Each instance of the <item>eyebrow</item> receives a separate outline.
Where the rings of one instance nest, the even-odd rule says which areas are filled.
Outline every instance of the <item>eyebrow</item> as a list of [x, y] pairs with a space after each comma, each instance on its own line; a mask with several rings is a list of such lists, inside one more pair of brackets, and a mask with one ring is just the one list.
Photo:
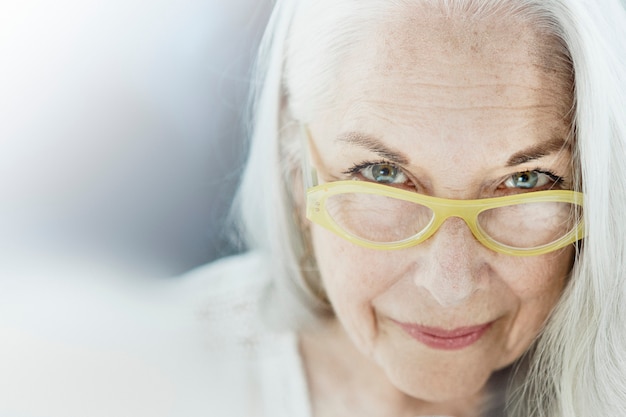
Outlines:
[[545, 142], [535, 145], [514, 154], [507, 160], [507, 166], [511, 167], [542, 158], [553, 153], [563, 150], [567, 142], [564, 138], [554, 138]]
[[339, 142], [355, 145], [377, 154], [383, 158], [399, 165], [407, 165], [409, 162], [409, 158], [400, 152], [394, 150], [384, 145], [381, 140], [373, 136], [357, 132], [347, 132], [338, 136], [336, 140]]
[[[383, 158], [400, 165], [409, 165], [409, 158], [400, 152], [394, 150], [384, 145], [380, 139], [370, 135], [358, 132], [347, 132], [338, 136], [336, 140], [340, 142], [358, 146], [377, 154]], [[507, 161], [506, 166], [511, 167], [542, 158], [555, 152], [563, 150], [567, 142], [564, 138], [558, 137], [536, 145], [515, 153]]]

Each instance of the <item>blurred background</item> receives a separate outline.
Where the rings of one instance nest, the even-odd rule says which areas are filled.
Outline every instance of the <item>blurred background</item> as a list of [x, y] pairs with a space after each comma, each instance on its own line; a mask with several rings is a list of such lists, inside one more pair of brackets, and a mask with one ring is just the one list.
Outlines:
[[80, 259], [127, 268], [154, 276], [171, 276], [237, 251], [229, 240], [225, 220], [245, 156], [245, 113], [251, 66], [272, 3], [268, 0], [157, 0], [149, 2], [138, 0], [56, 0], [0, 0], [0, 264], [22, 259], [32, 263], [56, 258]]
[[214, 366], [205, 348], [205, 339], [213, 336], [196, 322], [196, 298], [211, 288], [204, 283], [191, 288], [188, 279], [170, 278], [238, 250], [231, 243], [225, 218], [246, 156], [246, 111], [252, 61], [271, 6], [271, 0], [0, 0], [0, 415], [4, 417], [207, 416], [206, 396]]

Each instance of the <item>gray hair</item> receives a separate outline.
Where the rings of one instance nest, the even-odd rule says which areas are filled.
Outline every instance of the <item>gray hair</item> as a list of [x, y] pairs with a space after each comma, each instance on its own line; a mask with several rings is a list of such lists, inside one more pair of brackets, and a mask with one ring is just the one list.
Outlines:
[[[323, 1], [327, 9], [316, 8], [318, 15], [310, 16], [309, 0], [278, 0], [261, 47], [254, 99], [254, 117], [249, 158], [236, 203], [236, 212], [242, 228], [243, 238], [249, 249], [262, 251], [270, 262], [275, 279], [267, 298], [269, 316], [297, 316], [299, 324], [329, 312], [314, 278], [315, 266], [300, 208], [303, 203], [304, 191], [300, 185], [299, 138], [298, 120], [306, 120], [315, 109], [332, 98], [333, 90], [323, 83], [330, 79], [332, 68], [315, 67], [317, 55], [331, 51], [338, 60], [346, 44], [359, 36], [358, 25], [377, 15], [373, 11], [419, 3], [437, 4], [449, 12], [484, 16], [495, 12], [511, 17], [521, 17], [542, 33], [549, 33], [562, 44], [575, 77], [573, 128], [575, 152], [579, 164], [580, 187], [585, 194], [586, 237], [576, 260], [569, 283], [545, 328], [523, 361], [527, 366], [519, 370], [517, 383], [510, 388], [509, 412], [511, 416], [540, 417], [626, 416], [626, 213], [626, 48], [626, 12], [619, 0], [371, 0]], [[315, 42], [308, 42], [306, 51], [301, 45], [308, 21], [317, 25]], [[301, 89], [304, 93], [292, 94], [291, 88]], [[337, 16], [350, 16], [337, 24]]]

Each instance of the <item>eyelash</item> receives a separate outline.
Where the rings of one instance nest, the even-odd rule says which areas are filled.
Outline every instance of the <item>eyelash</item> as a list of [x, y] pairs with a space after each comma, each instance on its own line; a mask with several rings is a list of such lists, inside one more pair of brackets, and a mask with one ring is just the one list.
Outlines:
[[[516, 172], [511, 174], [500, 182], [498, 188], [524, 190], [523, 188], [510, 188], [504, 187], [504, 183], [517, 174], [527, 172], [534, 172], [538, 174], [542, 174], [548, 176], [551, 180], [546, 189], [561, 189], [561, 187], [566, 180], [562, 177], [557, 175], [552, 172], [536, 167], [538, 168]], [[408, 176], [401, 167], [387, 160], [380, 160], [376, 161], [365, 161], [354, 165], [349, 169], [343, 172], [343, 174], [354, 178], [357, 175], [364, 176], [361, 172], [365, 169], [374, 165], [383, 164], [392, 166], [398, 169], [398, 171], [403, 173], [408, 179]], [[536, 187], [540, 189], [544, 187]]]
[[364, 169], [369, 167], [373, 165], [382, 164], [387, 164], [395, 167], [402, 171], [400, 167], [393, 163], [385, 160], [380, 160], [376, 161], [365, 161], [354, 165], [349, 169], [343, 172], [344, 175], [353, 176], [359, 174]]
[[[415, 185], [413, 182], [403, 169], [395, 163], [382, 159], [383, 160], [365, 161], [354, 165], [349, 169], [341, 173], [353, 179], [356, 179], [378, 183], [393, 187], [397, 187], [415, 191]], [[404, 176], [405, 180], [400, 183], [389, 183], [373, 181], [365, 176], [362, 172], [366, 169], [376, 165], [387, 165], [396, 169], [398, 174]], [[358, 176], [361, 178], [354, 178]]]
[[[550, 178], [551, 181], [545, 186], [541, 187], [536, 187], [548, 190], [557, 189], [562, 189], [562, 187], [565, 182], [564, 178], [553, 173], [553, 172], [542, 169], [539, 167], [535, 168], [517, 172], [511, 174], [503, 181], [500, 183], [502, 184], [512, 177], [517, 174], [528, 172], [532, 172], [545, 175]], [[522, 190], [524, 188], [516, 188]]]

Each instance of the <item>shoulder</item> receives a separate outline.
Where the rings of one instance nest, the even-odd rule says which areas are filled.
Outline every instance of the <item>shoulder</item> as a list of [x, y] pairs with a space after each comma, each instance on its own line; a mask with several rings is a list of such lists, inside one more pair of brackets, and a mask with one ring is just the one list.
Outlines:
[[202, 345], [211, 359], [211, 380], [214, 384], [204, 392], [212, 410], [226, 416], [252, 415], [277, 416], [297, 416], [308, 415], [308, 401], [296, 334], [290, 331], [278, 331], [265, 324], [263, 310], [267, 301], [266, 295], [272, 283], [271, 265], [260, 253], [252, 252], [223, 259], [185, 274], [181, 279], [186, 292], [194, 295], [193, 307], [198, 334], [203, 335]]
[[258, 252], [250, 252], [225, 258], [191, 271], [179, 277], [178, 287], [186, 304], [192, 309], [195, 322], [200, 328], [199, 332], [206, 336], [205, 345], [214, 350], [238, 351], [242, 349], [257, 352], [261, 347], [273, 343], [279, 335], [265, 324], [263, 311], [266, 295], [272, 283], [270, 265], [266, 258]]
[[246, 321], [254, 324], [258, 327], [262, 326], [259, 311], [262, 307], [264, 296], [272, 282], [269, 263], [259, 252], [250, 252], [221, 259], [191, 271], [179, 277], [176, 283], [177, 291], [182, 298], [184, 303], [192, 308], [196, 317], [205, 323], [226, 329], [228, 324], [234, 321]]
[[[0, 295], [0, 336], [10, 342], [0, 345], [0, 385], [6, 388], [0, 396], [0, 416], [15, 410], [34, 416], [64, 417], [93, 414], [95, 408], [107, 415], [198, 416], [287, 415], [263, 410], [282, 403], [282, 395], [294, 396], [294, 387], [303, 385], [295, 334], [270, 332], [258, 314], [265, 288], [272, 280], [262, 256], [251, 253], [223, 259], [179, 277], [164, 279], [122, 279], [111, 274], [97, 279], [82, 273], [74, 279], [51, 279], [48, 273], [4, 283]], [[252, 409], [252, 404], [262, 404], [262, 410]], [[281, 389], [268, 391], [273, 386]]]
[[258, 288], [268, 284], [270, 277], [269, 261], [260, 252], [248, 252], [241, 254], [219, 259], [213, 262], [190, 271], [179, 277], [184, 283], [183, 285], [190, 288], [195, 287], [199, 288], [202, 287], [206, 291], [216, 295], [245, 290], [251, 288]]

